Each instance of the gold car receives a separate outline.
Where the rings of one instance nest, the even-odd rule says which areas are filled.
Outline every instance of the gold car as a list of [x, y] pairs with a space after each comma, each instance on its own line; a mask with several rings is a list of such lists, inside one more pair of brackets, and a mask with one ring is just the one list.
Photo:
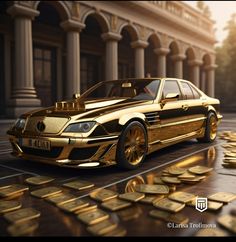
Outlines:
[[196, 138], [202, 142], [213, 142], [216, 137], [218, 124], [222, 117], [219, 112], [219, 100], [208, 96], [188, 81], [174, 78], [147, 78], [143, 79], [130, 79], [101, 82], [91, 88], [80, 96], [75, 94], [72, 100], [55, 103], [55, 106], [23, 114], [7, 132], [13, 148], [13, 155], [25, 159], [72, 167], [87, 167], [104, 166], [115, 164], [123, 168], [130, 169], [138, 168], [145, 159], [146, 155], [159, 149], [188, 139]]

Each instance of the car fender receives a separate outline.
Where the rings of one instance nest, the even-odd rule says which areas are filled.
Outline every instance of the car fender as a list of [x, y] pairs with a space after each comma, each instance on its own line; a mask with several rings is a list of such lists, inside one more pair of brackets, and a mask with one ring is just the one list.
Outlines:
[[119, 118], [119, 123], [120, 125], [124, 125], [128, 122], [133, 119], [140, 119], [144, 122], [145, 122], [145, 118], [146, 119], [144, 114], [136, 112], [135, 113], [131, 113], [127, 114], [124, 115]]
[[211, 112], [215, 113], [216, 115], [216, 109], [211, 105], [209, 105], [208, 108], [208, 113]]

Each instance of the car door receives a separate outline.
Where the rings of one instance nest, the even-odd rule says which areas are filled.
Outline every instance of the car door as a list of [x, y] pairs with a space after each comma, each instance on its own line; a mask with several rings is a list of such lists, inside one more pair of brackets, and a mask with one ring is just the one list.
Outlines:
[[202, 105], [203, 101], [200, 99], [200, 95], [197, 91], [197, 90], [192, 87], [188, 82], [184, 81], [180, 81], [181, 91], [183, 95], [183, 104], [184, 106], [183, 111], [184, 109], [183, 116], [183, 120], [185, 120], [183, 124], [183, 128], [184, 134], [186, 134], [196, 132], [202, 128], [206, 115], [206, 106]]
[[183, 134], [184, 133], [182, 121], [185, 119], [185, 112], [184, 108], [187, 100], [183, 100], [183, 98], [181, 90], [178, 81], [173, 79], [174, 80], [166, 79], [164, 85], [162, 92], [162, 99], [164, 99], [165, 98], [167, 94], [174, 93], [178, 93], [179, 95], [178, 99], [171, 101], [166, 102], [162, 107], [161, 111], [159, 112], [160, 120], [160, 140], [168, 142], [169, 139], [172, 139], [177, 137]]

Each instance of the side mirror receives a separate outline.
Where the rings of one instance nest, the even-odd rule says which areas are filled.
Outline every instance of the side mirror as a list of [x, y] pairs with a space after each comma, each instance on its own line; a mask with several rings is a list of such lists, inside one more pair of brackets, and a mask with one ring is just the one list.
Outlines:
[[177, 93], [168, 93], [165, 97], [165, 98], [161, 100], [161, 103], [162, 109], [163, 107], [167, 102], [174, 101], [178, 100], [179, 96], [179, 94]]

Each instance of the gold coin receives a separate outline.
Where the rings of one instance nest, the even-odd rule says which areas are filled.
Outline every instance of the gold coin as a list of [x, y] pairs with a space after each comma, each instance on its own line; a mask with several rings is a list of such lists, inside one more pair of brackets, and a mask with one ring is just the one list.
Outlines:
[[206, 236], [212, 237], [217, 236], [221, 237], [228, 236], [228, 234], [222, 230], [217, 228], [202, 228], [204, 229], [200, 229], [195, 235], [195, 236], [200, 237], [208, 237]]
[[227, 229], [235, 234], [236, 234], [236, 217], [231, 215], [224, 215], [220, 217], [217, 220], [218, 223]]
[[155, 207], [166, 211], [173, 212], [178, 212], [184, 208], [186, 204], [177, 202], [171, 200], [167, 198], [164, 198], [160, 200], [156, 202], [156, 200], [153, 204]]
[[118, 226], [118, 227], [109, 232], [105, 234], [104, 235], [104, 236], [109, 237], [121, 237], [126, 235], [127, 234], [127, 230], [124, 228], [120, 226]]
[[19, 184], [12, 184], [14, 185], [9, 185], [11, 186], [7, 187], [0, 189], [0, 197], [7, 197], [12, 196], [18, 193], [20, 193], [24, 191], [28, 190], [30, 189], [26, 186]]
[[67, 193], [59, 193], [53, 196], [50, 196], [46, 198], [46, 201], [50, 202], [54, 204], [60, 205], [71, 201], [75, 200], [77, 197], [71, 194]]
[[175, 184], [179, 184], [182, 182], [176, 177], [172, 177], [164, 176], [166, 177], [162, 177], [161, 180], [166, 183]]
[[3, 215], [5, 219], [6, 219], [10, 222], [15, 223], [19, 223], [23, 222], [36, 218], [40, 216], [40, 212], [32, 208], [23, 208], [12, 212], [7, 213]]
[[3, 200], [8, 200], [6, 201], [11, 200], [12, 200], [20, 197], [25, 193], [23, 192], [20, 192], [16, 193], [10, 196], [4, 197]]
[[213, 170], [213, 168], [211, 168], [203, 166], [195, 166], [190, 168], [187, 170], [195, 174], [200, 175], [207, 173]]
[[155, 218], [157, 218], [163, 220], [167, 222], [170, 222], [178, 224], [183, 224], [188, 223], [189, 219], [185, 216], [181, 214], [173, 214], [165, 211], [155, 210], [151, 210], [149, 213], [149, 215]]
[[138, 218], [142, 213], [142, 211], [140, 207], [136, 206], [132, 206], [132, 207], [127, 208], [123, 210], [117, 212], [118, 216], [124, 221], [127, 221]]
[[13, 225], [8, 226], [7, 230], [10, 235], [13, 236], [24, 236], [28, 235], [37, 229], [39, 225], [39, 223], [35, 221], [31, 220], [27, 221], [26, 221], [23, 223], [11, 224]]
[[128, 200], [126, 201], [136, 202], [140, 200], [145, 197], [145, 194], [136, 192], [130, 192], [128, 193], [120, 194], [119, 197], [121, 199]]
[[95, 204], [91, 205], [90, 205], [79, 209], [74, 211], [75, 214], [79, 214], [90, 211], [95, 210], [97, 209], [97, 205]]
[[111, 190], [105, 189], [98, 189], [90, 193], [90, 197], [95, 200], [101, 202], [103, 202], [114, 198], [118, 196], [119, 195], [115, 192]]
[[63, 186], [74, 189], [79, 190], [84, 190], [89, 188], [94, 187], [94, 184], [87, 181], [77, 180], [63, 184]]
[[[210, 210], [215, 211], [219, 209], [223, 206], [223, 203], [210, 201], [208, 199], [207, 206], [207, 210]], [[196, 198], [186, 203], [186, 205], [195, 207], [196, 205]]]
[[108, 220], [105, 220], [97, 224], [89, 226], [88, 228], [87, 226], [87, 230], [94, 235], [101, 236], [111, 231], [117, 227], [117, 223], [115, 223], [107, 219]]
[[145, 183], [143, 178], [140, 176], [138, 176], [128, 181], [125, 188], [125, 192], [135, 192], [135, 186], [138, 184], [143, 184]]
[[0, 214], [16, 210], [20, 208], [22, 206], [20, 202], [16, 201], [5, 201], [0, 200]]
[[179, 179], [193, 179], [197, 177], [193, 174], [187, 171], [186, 172], [178, 176]]
[[165, 185], [155, 185], [143, 184], [139, 184], [141, 185], [136, 185], [135, 188], [137, 192], [152, 194], [168, 194], [169, 192], [169, 187]]
[[44, 176], [35, 176], [33, 177], [27, 178], [25, 181], [26, 183], [34, 185], [40, 185], [48, 183], [54, 180], [55, 179], [50, 177]]
[[214, 194], [213, 194], [209, 196], [208, 197], [209, 200], [217, 201], [219, 202], [228, 203], [236, 199], [236, 194], [227, 192], [219, 192]]
[[89, 203], [80, 199], [81, 198], [77, 198], [75, 199], [62, 204], [57, 204], [58, 207], [63, 210], [67, 212], [73, 212], [77, 210], [85, 207], [89, 205]]
[[164, 195], [145, 195], [145, 197], [140, 200], [140, 202], [148, 204], [153, 204], [154, 201], [158, 201], [162, 199], [163, 197], [164, 199]]
[[193, 194], [185, 192], [182, 192], [178, 191], [180, 192], [175, 192], [169, 195], [168, 198], [175, 201], [179, 202], [186, 203], [194, 199], [195, 198], [197, 197]]
[[102, 203], [101, 206], [111, 211], [116, 211], [127, 207], [131, 205], [131, 203], [126, 201], [121, 200], [116, 198], [115, 198], [113, 199], [112, 199], [108, 201]]
[[161, 177], [154, 177], [154, 184], [164, 185], [165, 183], [162, 181]]
[[173, 166], [168, 168], [168, 172], [173, 175], [180, 175], [185, 173], [186, 171], [186, 169], [185, 168], [175, 167], [177, 166]]
[[105, 220], [109, 218], [109, 214], [108, 214], [100, 209], [95, 209], [97, 210], [94, 210], [87, 212], [82, 213], [77, 216], [78, 219], [84, 223], [88, 225], [91, 225], [96, 224]]

